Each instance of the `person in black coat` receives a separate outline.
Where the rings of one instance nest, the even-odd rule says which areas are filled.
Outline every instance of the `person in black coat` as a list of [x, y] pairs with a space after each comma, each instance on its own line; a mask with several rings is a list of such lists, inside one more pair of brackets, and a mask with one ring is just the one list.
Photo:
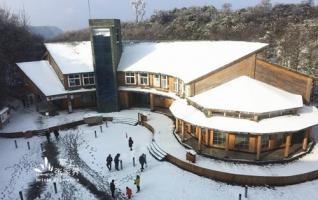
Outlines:
[[45, 135], [47, 139], [48, 142], [50, 142], [50, 132], [49, 131], [45, 131]]
[[111, 155], [110, 153], [106, 159], [106, 165], [109, 170], [110, 171], [111, 171], [112, 165], [113, 164], [111, 164], [113, 160]]
[[113, 179], [111, 183], [110, 182], [110, 187], [111, 193], [113, 198], [115, 198], [115, 184]]
[[146, 156], [147, 155], [143, 154], [139, 157], [139, 161], [141, 166], [141, 171], [145, 170], [144, 169], [144, 164], [146, 164]]
[[117, 153], [114, 159], [115, 167], [116, 170], [119, 171], [119, 159], [120, 155], [121, 154]]
[[58, 130], [54, 130], [53, 132], [56, 139], [57, 140], [59, 140], [59, 134]]
[[129, 137], [129, 139], [128, 144], [131, 151], [132, 151], [133, 141], [131, 137]]

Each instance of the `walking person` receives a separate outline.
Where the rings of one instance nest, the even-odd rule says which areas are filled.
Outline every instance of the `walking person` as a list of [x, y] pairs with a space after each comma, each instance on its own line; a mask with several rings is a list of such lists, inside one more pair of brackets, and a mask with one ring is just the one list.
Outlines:
[[131, 137], [129, 137], [128, 143], [130, 150], [131, 151], [132, 151], [133, 141]]
[[50, 142], [50, 132], [49, 131], [45, 131], [45, 135], [47, 139], [47, 142]]
[[59, 134], [58, 130], [54, 130], [53, 132], [55, 137], [58, 142], [59, 139]]
[[139, 160], [139, 162], [141, 166], [141, 171], [145, 170], [144, 169], [144, 164], [146, 164], [146, 159], [145, 154], [141, 154], [143, 155], [140, 155]]
[[106, 165], [109, 170], [110, 171], [111, 171], [113, 158], [112, 157], [110, 153], [106, 159]]
[[137, 175], [135, 181], [134, 179], [134, 184], [135, 184], [137, 188], [137, 192], [141, 191], [140, 190], [140, 177], [141, 176]]
[[119, 171], [119, 159], [120, 155], [121, 154], [117, 153], [114, 159], [115, 167], [116, 170]]
[[127, 187], [126, 188], [126, 194], [128, 199], [131, 199], [132, 195], [132, 191], [131, 188]]
[[115, 184], [113, 179], [112, 182], [110, 184], [110, 188], [112, 197], [115, 198]]

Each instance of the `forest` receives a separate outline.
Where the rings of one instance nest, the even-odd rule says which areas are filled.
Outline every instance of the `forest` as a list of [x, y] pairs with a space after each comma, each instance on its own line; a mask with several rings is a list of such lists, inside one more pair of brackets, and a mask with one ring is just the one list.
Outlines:
[[15, 63], [20, 62], [32, 61], [34, 60], [41, 59], [44, 53], [44, 49], [43, 40], [40, 36], [35, 35], [29, 32], [28, 27], [28, 21], [26, 16], [23, 12], [18, 15], [11, 13], [8, 9], [0, 8], [0, 107], [1, 109], [1, 104], [5, 102], [6, 97], [10, 95], [15, 95], [17, 91], [15, 90], [18, 86], [19, 82], [17, 78]]

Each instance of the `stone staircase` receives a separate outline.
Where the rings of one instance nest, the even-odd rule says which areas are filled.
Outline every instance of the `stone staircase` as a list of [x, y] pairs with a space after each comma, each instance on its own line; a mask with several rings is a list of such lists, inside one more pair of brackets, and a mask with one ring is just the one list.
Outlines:
[[112, 123], [117, 124], [115, 123], [126, 124], [136, 126], [138, 124], [138, 120], [131, 118], [130, 118], [114, 117], [112, 121]]
[[157, 160], [160, 161], [164, 161], [167, 155], [167, 153], [159, 147], [157, 143], [154, 141], [153, 140], [149, 146], [148, 145], [148, 150], [151, 155]]

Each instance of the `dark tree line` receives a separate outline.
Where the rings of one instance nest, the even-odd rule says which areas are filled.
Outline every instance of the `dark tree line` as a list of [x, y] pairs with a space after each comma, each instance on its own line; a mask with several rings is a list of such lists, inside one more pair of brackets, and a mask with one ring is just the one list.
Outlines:
[[43, 43], [43, 39], [40, 37], [32, 34], [28, 31], [27, 24], [27, 18], [23, 13], [18, 16], [12, 13], [6, 9], [0, 7], [0, 107], [5, 100], [8, 95], [13, 95], [14, 87], [16, 86], [15, 71], [16, 73], [15, 63], [18, 62], [30, 61], [39, 59], [43, 54], [44, 50]]

